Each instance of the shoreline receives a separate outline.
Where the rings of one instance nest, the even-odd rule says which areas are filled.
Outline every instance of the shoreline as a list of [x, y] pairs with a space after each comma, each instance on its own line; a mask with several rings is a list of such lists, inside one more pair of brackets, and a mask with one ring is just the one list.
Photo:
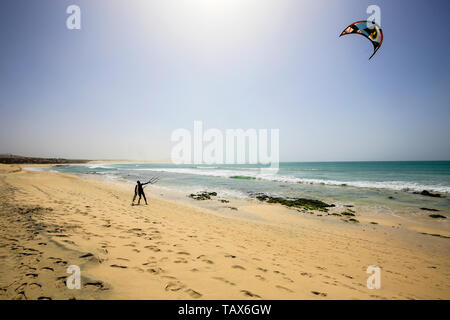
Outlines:
[[[368, 184], [369, 183], [377, 184], [380, 182], [372, 181], [342, 181], [322, 180], [314, 182], [307, 179], [304, 181], [290, 182], [282, 179], [278, 180], [265, 179], [260, 177], [241, 175], [224, 176], [206, 175], [212, 177], [220, 177], [238, 180], [248, 180], [264, 182], [274, 182], [291, 184], [308, 185], [315, 187], [337, 188], [339, 190], [344, 190], [341, 188], [359, 190], [365, 190], [368, 192], [373, 192], [409, 195], [421, 195], [425, 201], [433, 198], [448, 199], [450, 198], [450, 192], [441, 190], [442, 187], [430, 186], [426, 186], [424, 185], [420, 188], [405, 187], [397, 188], [382, 186], [373, 186], [359, 185], [358, 183]], [[86, 163], [48, 164], [32, 164], [28, 165], [20, 164], [25, 167], [57, 167], [74, 165], [77, 166], [102, 165], [127, 164], [164, 164], [171, 165], [170, 161], [154, 161], [110, 160], [90, 160]], [[401, 163], [405, 161], [376, 161], [374, 162], [387, 163]], [[408, 161], [411, 162], [450, 162], [448, 161]], [[349, 164], [353, 162], [358, 163], [362, 161], [349, 161]], [[160, 172], [165, 173], [164, 168]], [[371, 163], [375, 161], [365, 161]], [[272, 196], [276, 196], [276, 194], [272, 194]]]
[[[427, 235], [440, 236], [444, 238], [450, 238], [450, 227], [447, 220], [429, 218], [431, 214], [449, 213], [445, 211], [432, 212], [429, 208], [423, 208], [417, 213], [413, 215], [401, 213], [395, 213], [390, 209], [382, 208], [375, 208], [371, 205], [364, 204], [351, 201], [334, 201], [328, 198], [322, 200], [337, 205], [333, 208], [329, 208], [329, 212], [324, 213], [319, 210], [308, 211], [316, 216], [332, 216], [323, 218], [344, 219], [348, 222], [348, 219], [361, 219], [356, 222], [360, 222], [379, 224], [395, 228], [399, 226]], [[196, 201], [189, 198], [189, 192], [178, 190], [168, 187], [161, 187], [158, 185], [153, 185], [148, 187], [153, 197], [162, 200], [174, 201], [183, 205], [187, 205], [196, 208], [206, 209], [213, 213], [226, 216], [229, 210], [239, 209], [255, 202], [261, 205], [264, 203], [257, 200], [257, 195], [242, 198], [230, 195], [226, 195], [220, 194], [210, 201]], [[83, 180], [87, 180], [122, 186], [132, 190], [135, 184], [127, 180], [109, 177], [99, 174], [71, 173], [63, 173], [55, 171], [50, 171], [59, 174], [73, 176]], [[308, 213], [304, 208], [290, 208], [291, 214]], [[349, 210], [357, 215], [355, 216], [346, 216], [341, 213]], [[50, 167], [55, 165], [35, 165], [35, 167]], [[227, 204], [217, 204], [221, 199], [226, 200]], [[280, 204], [264, 204], [277, 208]], [[23, 166], [24, 171], [29, 166]], [[130, 198], [133, 196], [130, 190]], [[441, 199], [446, 198], [445, 194]], [[217, 190], [208, 190], [213, 192]]]
[[[336, 205], [336, 209], [331, 209], [330, 213], [335, 217], [344, 212], [350, 207], [355, 210], [361, 215], [364, 221], [380, 223], [394, 227], [399, 224], [405, 226], [418, 232], [422, 232], [446, 237], [450, 237], [450, 227], [446, 219], [433, 218], [430, 216], [439, 215], [443, 215], [448, 218], [449, 211], [441, 209], [439, 210], [433, 209], [437, 205], [429, 204], [414, 204], [397, 203], [397, 200], [392, 201], [386, 206], [383, 201], [390, 198], [389, 195], [400, 194], [413, 195], [409, 192], [379, 189], [368, 189], [369, 192], [378, 192], [384, 196], [379, 195], [378, 198], [366, 200], [360, 199], [335, 199], [327, 197], [311, 196], [306, 198], [328, 202]], [[154, 189], [155, 194], [165, 194], [161, 199], [166, 199], [180, 201], [185, 204], [192, 204], [192, 200], [186, 199], [191, 192], [200, 192], [201, 190], [197, 188], [184, 190], [174, 189], [173, 186], [163, 186], [155, 185], [150, 187]], [[99, 181], [127, 186], [131, 188], [135, 184], [123, 178], [111, 177], [101, 174], [92, 174], [67, 172], [66, 174], [72, 175], [84, 179]], [[221, 198], [235, 202], [235, 206], [245, 206], [249, 200], [253, 200], [257, 198], [257, 192], [243, 197], [228, 194], [229, 192], [222, 193], [217, 189], [204, 190], [205, 191], [219, 191], [219, 195], [217, 199]], [[214, 201], [207, 203], [197, 201], [194, 205], [216, 211], [218, 208], [214, 205]], [[434, 200], [435, 198], [422, 195], [418, 195], [424, 202]], [[447, 199], [447, 195], [443, 194], [438, 200]], [[349, 186], [345, 188], [354, 188], [361, 191], [361, 188]], [[348, 216], [341, 216], [341, 218], [353, 218]], [[232, 205], [220, 206], [227, 208]], [[282, 197], [285, 199], [293, 199], [289, 197]], [[340, 186], [330, 186], [333, 187], [340, 188]]]
[[[2, 207], [9, 220], [2, 219], [1, 226], [3, 232], [1, 254], [5, 257], [0, 274], [0, 299], [48, 297], [54, 299], [115, 299], [387, 299], [448, 299], [450, 295], [449, 253], [450, 239], [431, 236], [436, 229], [420, 230], [431, 235], [424, 235], [392, 219], [379, 219], [376, 226], [365, 219], [374, 220], [357, 212], [359, 223], [345, 223], [338, 217], [299, 212], [277, 204], [261, 203], [255, 200], [226, 199], [229, 203], [214, 200], [200, 201], [189, 199], [171, 200], [152, 189], [147, 194], [149, 206], [130, 206], [132, 191], [128, 186], [79, 178], [72, 175], [50, 172], [18, 170], [22, 166], [0, 166], [0, 188], [2, 195]], [[65, 269], [68, 264], [80, 264], [83, 285], [81, 290], [68, 290], [64, 285]], [[370, 290], [365, 287], [367, 276], [365, 269], [370, 265], [379, 265], [383, 270], [381, 290]], [[18, 223], [16, 218], [26, 219]], [[226, 209], [233, 206], [238, 210]]]

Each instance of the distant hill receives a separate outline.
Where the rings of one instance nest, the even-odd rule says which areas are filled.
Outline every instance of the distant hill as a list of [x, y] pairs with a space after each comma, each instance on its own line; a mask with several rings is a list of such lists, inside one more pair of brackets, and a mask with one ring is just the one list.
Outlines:
[[75, 159], [52, 158], [48, 158], [26, 157], [22, 156], [7, 154], [0, 154], [0, 163], [7, 164], [55, 164], [78, 163], [86, 163], [91, 160]]

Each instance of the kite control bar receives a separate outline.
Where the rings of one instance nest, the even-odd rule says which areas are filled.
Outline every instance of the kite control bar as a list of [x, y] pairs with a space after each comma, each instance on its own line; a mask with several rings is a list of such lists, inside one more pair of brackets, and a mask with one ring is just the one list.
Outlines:
[[149, 184], [154, 184], [159, 181], [159, 177], [153, 177], [146, 183]]

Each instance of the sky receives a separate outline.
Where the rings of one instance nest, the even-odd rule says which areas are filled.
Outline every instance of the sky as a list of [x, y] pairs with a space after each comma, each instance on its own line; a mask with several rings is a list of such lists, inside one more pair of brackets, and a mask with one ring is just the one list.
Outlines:
[[[174, 143], [170, 140], [173, 130], [184, 128], [192, 131], [195, 120], [203, 121], [204, 129], [280, 129], [280, 161], [450, 160], [450, 63], [448, 58], [450, 46], [444, 23], [450, 10], [450, 1], [278, 0], [27, 0], [1, 0], [0, 8], [0, 152], [30, 156], [96, 159], [116, 159], [157, 160], [168, 159]], [[373, 58], [368, 60], [374, 48], [367, 39], [357, 35], [338, 36], [350, 23], [370, 17], [366, 10], [369, 5], [380, 6], [384, 42]], [[74, 4], [81, 8], [81, 30], [70, 30], [66, 28], [67, 7]]]

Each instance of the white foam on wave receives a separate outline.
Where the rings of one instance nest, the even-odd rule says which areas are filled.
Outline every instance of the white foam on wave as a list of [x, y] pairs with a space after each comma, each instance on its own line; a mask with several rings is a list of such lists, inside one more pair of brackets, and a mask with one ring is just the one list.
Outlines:
[[381, 182], [373, 181], [336, 181], [332, 180], [310, 179], [299, 179], [298, 183], [320, 184], [336, 186], [348, 186], [364, 188], [389, 189], [399, 191], [421, 191], [425, 190], [444, 193], [450, 193], [450, 187], [446, 186], [432, 185], [425, 185], [417, 183], [412, 182], [398, 181], [385, 181]]
[[97, 168], [106, 169], [116, 169], [110, 166], [104, 165], [87, 165], [88, 168], [93, 169], [99, 169]]
[[187, 174], [198, 175], [218, 177], [222, 177], [226, 178], [230, 177], [234, 175], [242, 175], [242, 172], [241, 172], [234, 174], [230, 173], [233, 171], [229, 170], [209, 170], [189, 168], [142, 168], [140, 169], [134, 169], [132, 170], [141, 171], [145, 171], [164, 172], [182, 174]]

